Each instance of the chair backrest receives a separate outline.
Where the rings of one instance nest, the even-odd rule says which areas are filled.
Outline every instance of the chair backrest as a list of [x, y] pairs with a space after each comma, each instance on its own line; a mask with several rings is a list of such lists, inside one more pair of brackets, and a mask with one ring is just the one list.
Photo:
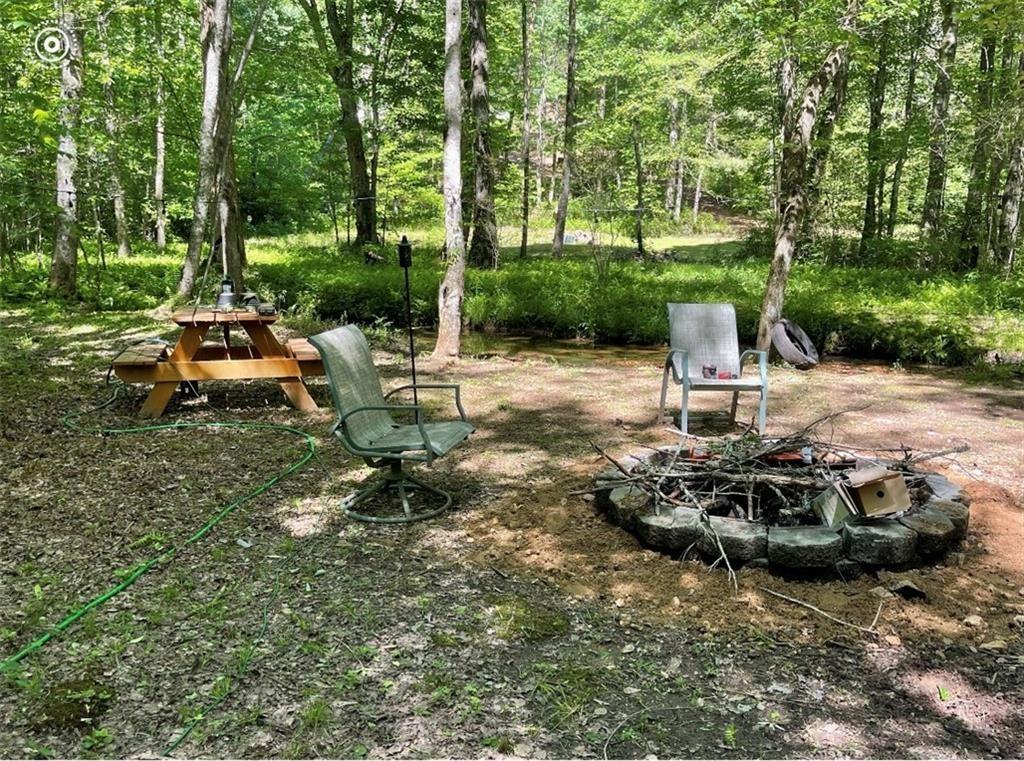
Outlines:
[[[318, 349], [327, 377], [338, 418], [360, 407], [385, 405], [379, 377], [367, 342], [361, 331], [355, 325], [345, 325], [311, 337], [310, 342]], [[370, 443], [393, 428], [395, 423], [386, 410], [362, 412], [351, 417], [345, 422], [345, 431], [357, 446], [368, 447]]]
[[739, 349], [734, 305], [726, 303], [694, 304], [668, 303], [668, 310], [670, 329], [670, 347], [674, 349], [686, 349], [689, 356], [688, 369], [690, 377], [702, 378], [702, 365], [714, 365], [719, 372], [726, 371], [739, 375]]

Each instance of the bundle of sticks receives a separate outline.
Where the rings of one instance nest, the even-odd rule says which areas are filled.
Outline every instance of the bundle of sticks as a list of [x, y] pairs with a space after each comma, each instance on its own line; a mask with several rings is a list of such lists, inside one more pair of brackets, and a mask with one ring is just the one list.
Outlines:
[[834, 442], [834, 420], [849, 409], [823, 416], [803, 428], [788, 435], [764, 438], [749, 433], [710, 439], [691, 438], [676, 446], [657, 449], [654, 454], [627, 469], [592, 442], [594, 449], [619, 469], [622, 483], [631, 483], [653, 495], [656, 510], [668, 506], [680, 506], [698, 509], [707, 514], [733, 517], [775, 525], [811, 525], [821, 523], [812, 507], [813, 500], [829, 488], [842, 472], [867, 464], [877, 464], [902, 472], [911, 492], [923, 485], [924, 477], [914, 466], [924, 461], [966, 451], [966, 446], [935, 452], [916, 452], [908, 447], [880, 448], [857, 447]]

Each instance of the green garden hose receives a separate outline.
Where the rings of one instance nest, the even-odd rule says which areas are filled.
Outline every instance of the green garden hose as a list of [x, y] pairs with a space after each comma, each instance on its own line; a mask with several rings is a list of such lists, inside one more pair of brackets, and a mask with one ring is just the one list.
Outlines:
[[302, 437], [307, 445], [302, 456], [269, 479], [221, 509], [185, 540], [165, 550], [139, 565], [125, 579], [95, 597], [71, 613], [40, 636], [0, 663], [0, 673], [6, 672], [32, 653], [66, 630], [84, 615], [124, 591], [155, 566], [171, 558], [180, 550], [197, 542], [215, 526], [239, 507], [267, 491], [283, 479], [305, 466], [315, 456], [316, 448], [314, 437], [303, 430], [281, 424], [238, 422], [197, 422], [160, 424], [121, 428], [80, 427], [74, 421], [86, 414], [96, 412], [110, 405], [116, 399], [119, 387], [115, 387], [114, 393], [103, 403], [87, 411], [66, 415], [61, 422], [73, 430], [111, 435], [138, 433], [162, 430], [176, 430], [202, 428], [227, 428], [231, 429], [277, 431]]

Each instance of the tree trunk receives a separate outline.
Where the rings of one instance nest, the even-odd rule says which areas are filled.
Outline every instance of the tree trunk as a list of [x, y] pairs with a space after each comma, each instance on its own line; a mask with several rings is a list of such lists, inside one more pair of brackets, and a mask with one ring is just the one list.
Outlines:
[[[672, 213], [675, 207], [675, 197], [677, 182], [677, 176], [679, 172], [678, 141], [679, 134], [678, 115], [679, 106], [677, 98], [671, 98], [669, 104], [669, 147], [670, 155], [668, 176], [666, 181], [665, 200], [665, 211]], [[678, 222], [678, 218], [674, 218], [674, 222]]]
[[529, 103], [530, 99], [528, 43], [529, 39], [529, 24], [527, 0], [521, 0], [521, 47], [522, 95], [522, 154], [521, 158], [523, 179], [521, 206], [521, 227], [520, 258], [526, 258], [528, 246], [530, 201], [530, 114]]
[[538, 98], [537, 115], [537, 135], [536, 144], [537, 148], [536, 181], [536, 206], [542, 206], [544, 198], [544, 168], [546, 157], [544, 149], [544, 113], [546, 105], [546, 91], [543, 80]]
[[705, 142], [705, 152], [699, 168], [694, 193], [692, 212], [692, 227], [696, 227], [700, 212], [700, 206], [702, 198], [703, 184], [706, 168], [706, 163], [710, 157], [715, 148], [716, 142], [716, 132], [717, 116], [711, 113], [708, 120]]
[[162, 25], [162, 12], [158, 3], [155, 7], [155, 38], [158, 66], [156, 90], [155, 155], [153, 187], [155, 212], [154, 233], [155, 241], [158, 252], [163, 253], [166, 247], [165, 171], [166, 163], [165, 120], [165, 99], [163, 78], [164, 56]]
[[[778, 133], [777, 138], [779, 149], [784, 152], [786, 145], [790, 142], [793, 125], [794, 103], [796, 95], [797, 58], [790, 54], [781, 59], [778, 64], [776, 85], [777, 95], [777, 115]], [[775, 193], [773, 199], [773, 208], [777, 224], [780, 220], [784, 201], [788, 196], [788, 191], [783, 185], [782, 160], [775, 161]]]
[[806, 208], [801, 225], [801, 237], [807, 238], [812, 236], [821, 194], [821, 187], [826, 171], [831, 151], [833, 134], [836, 126], [844, 111], [847, 98], [849, 81], [847, 64], [845, 61], [836, 73], [832, 83], [832, 91], [824, 112], [815, 125], [806, 183]]
[[495, 173], [490, 138], [490, 112], [488, 92], [488, 41], [486, 21], [487, 9], [487, 0], [469, 0], [470, 65], [472, 73], [472, 86], [470, 98], [476, 130], [474, 143], [475, 163], [473, 217], [473, 231], [468, 256], [469, 262], [475, 266], [497, 268], [499, 245], [494, 200], [494, 181]]
[[984, 234], [983, 204], [986, 187], [992, 136], [992, 104], [994, 63], [997, 42], [994, 36], [989, 35], [984, 38], [980, 49], [979, 76], [975, 108], [977, 118], [973, 140], [974, 144], [971, 161], [961, 238], [960, 255], [961, 266], [967, 269], [976, 269], [979, 263]]
[[[823, 93], [847, 65], [849, 51], [848, 44], [842, 43], [833, 49], [826, 57], [818, 71], [809, 79], [797, 109], [782, 120], [792, 125], [791, 138], [783, 147], [780, 182], [789, 194], [781, 211], [780, 220], [776, 231], [773, 258], [762, 304], [757, 336], [757, 349], [767, 351], [771, 346], [770, 330], [781, 317], [785, 292], [796, 243], [806, 205], [807, 158]], [[859, 9], [859, 0], [851, 0], [846, 14], [840, 23], [841, 28], [848, 31], [852, 28]]]
[[576, 33], [576, 15], [577, 9], [576, 0], [568, 0], [568, 27], [566, 93], [563, 150], [564, 156], [563, 163], [562, 184], [556, 213], [552, 252], [553, 256], [560, 257], [563, 252], [564, 237], [570, 194], [570, 187], [572, 174], [571, 163], [575, 143], [576, 67], [577, 42]]
[[636, 176], [637, 195], [636, 206], [636, 237], [638, 252], [642, 258], [645, 254], [643, 236], [644, 192], [644, 179], [638, 126], [634, 124], [632, 139]]
[[946, 123], [948, 116], [951, 88], [951, 75], [957, 48], [957, 27], [954, 11], [954, 0], [940, 0], [943, 18], [942, 23], [942, 34], [939, 44], [936, 66], [936, 79], [933, 90], [930, 133], [929, 166], [921, 224], [922, 233], [928, 237], [935, 237], [939, 233], [943, 212], [947, 157], [947, 136]]
[[870, 241], [875, 238], [880, 226], [880, 199], [884, 177], [884, 164], [882, 158], [882, 132], [884, 117], [884, 102], [887, 83], [888, 63], [887, 59], [889, 36], [887, 26], [883, 21], [878, 44], [878, 58], [875, 70], [871, 80], [869, 98], [869, 123], [867, 139], [867, 185], [859, 250], [861, 257], [865, 256]]
[[1013, 268], [1016, 248], [1019, 242], [1020, 232], [1022, 193], [1024, 193], [1024, 134], [1020, 131], [1010, 148], [1008, 172], [1001, 196], [1001, 211], [997, 235], [997, 258], [1008, 272]]
[[[902, 119], [902, 125], [899, 151], [895, 163], [891, 183], [888, 216], [886, 224], [886, 237], [893, 238], [898, 215], [899, 199], [903, 169], [909, 149], [909, 140], [913, 116], [916, 91], [916, 81], [919, 58], [919, 46], [916, 42], [911, 44], [908, 66], [907, 82]], [[915, 41], [923, 39], [931, 16], [932, 0], [922, 0], [919, 13]]]
[[461, 303], [464, 291], [465, 252], [462, 223], [461, 193], [462, 189], [461, 160], [462, 83], [460, 73], [461, 51], [461, 0], [446, 0], [444, 94], [444, 107], [446, 122], [443, 150], [443, 188], [445, 215], [446, 272], [439, 288], [438, 302], [439, 318], [438, 333], [433, 355], [443, 360], [459, 356], [461, 325]]
[[190, 296], [194, 290], [201, 249], [211, 215], [211, 207], [216, 201], [216, 181], [220, 160], [218, 153], [218, 127], [223, 115], [221, 111], [225, 103], [224, 92], [228, 84], [227, 66], [232, 38], [231, 13], [231, 0], [201, 0], [201, 32], [203, 59], [203, 88], [200, 130], [198, 148], [198, 177], [189, 242], [178, 288], [179, 295]]
[[78, 212], [78, 201], [75, 176], [78, 162], [77, 133], [79, 127], [83, 84], [83, 34], [78, 16], [62, 11], [61, 26], [66, 32], [70, 43], [67, 54], [61, 62], [60, 113], [59, 118], [60, 136], [58, 142], [56, 165], [56, 201], [57, 211], [55, 223], [54, 251], [49, 276], [49, 287], [52, 292], [65, 298], [74, 296], [77, 291], [77, 261], [79, 245]]
[[108, 141], [106, 152], [106, 158], [108, 165], [110, 193], [113, 207], [118, 257], [131, 255], [131, 246], [126, 215], [125, 193], [121, 177], [119, 158], [119, 127], [112, 76], [112, 69], [107, 43], [109, 16], [110, 11], [98, 14], [97, 21], [97, 35], [100, 51], [100, 65], [102, 70], [105, 111], [104, 116], [104, 126]]

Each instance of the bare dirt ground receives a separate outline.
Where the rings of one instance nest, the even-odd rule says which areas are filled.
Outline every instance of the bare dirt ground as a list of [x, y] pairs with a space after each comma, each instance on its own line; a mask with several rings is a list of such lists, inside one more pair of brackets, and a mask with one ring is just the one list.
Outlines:
[[[324, 383], [311, 384], [325, 412], [306, 417], [287, 407], [274, 384], [209, 384], [199, 400], [171, 402], [167, 421], [237, 420], [287, 423], [316, 435], [320, 455], [309, 466], [224, 519], [207, 537], [177, 553], [3, 675], [0, 685], [0, 757], [159, 755], [191, 729], [174, 756], [737, 757], [1012, 757], [1024, 755], [1024, 594], [1022, 461], [1024, 389], [967, 384], [963, 372], [832, 361], [811, 373], [772, 368], [768, 432], [788, 432], [829, 411], [871, 404], [840, 419], [834, 438], [859, 445], [944, 449], [966, 441], [972, 449], [955, 462], [935, 462], [973, 498], [971, 535], [961, 552], [937, 567], [901, 572], [928, 594], [924, 601], [884, 598], [875, 638], [764, 593], [771, 588], [865, 627], [879, 611], [874, 588], [889, 581], [868, 576], [847, 583], [785, 580], [761, 571], [742, 571], [734, 595], [723, 573], [644, 550], [573, 492], [604, 466], [589, 440], [618, 456], [673, 441], [671, 431], [655, 423], [660, 351], [510, 344], [422, 378], [459, 381], [478, 433], [424, 476], [455, 492], [456, 510], [441, 519], [404, 529], [355, 524], [337, 513], [337, 500], [370, 472], [326, 437], [331, 417]], [[167, 327], [134, 315], [82, 316], [49, 326], [12, 311], [0, 315], [0, 511], [0, 657], [5, 657], [151, 556], [189, 535], [221, 507], [302, 455], [302, 440], [276, 433], [203, 429], [106, 436], [65, 428], [60, 418], [102, 399], [103, 372], [114, 347]], [[104, 426], [134, 424], [138, 391], [87, 420]], [[377, 358], [391, 386], [404, 377], [401, 357], [383, 351]], [[698, 410], [720, 410], [714, 394], [695, 395]], [[697, 434], [728, 430], [718, 418]]]

